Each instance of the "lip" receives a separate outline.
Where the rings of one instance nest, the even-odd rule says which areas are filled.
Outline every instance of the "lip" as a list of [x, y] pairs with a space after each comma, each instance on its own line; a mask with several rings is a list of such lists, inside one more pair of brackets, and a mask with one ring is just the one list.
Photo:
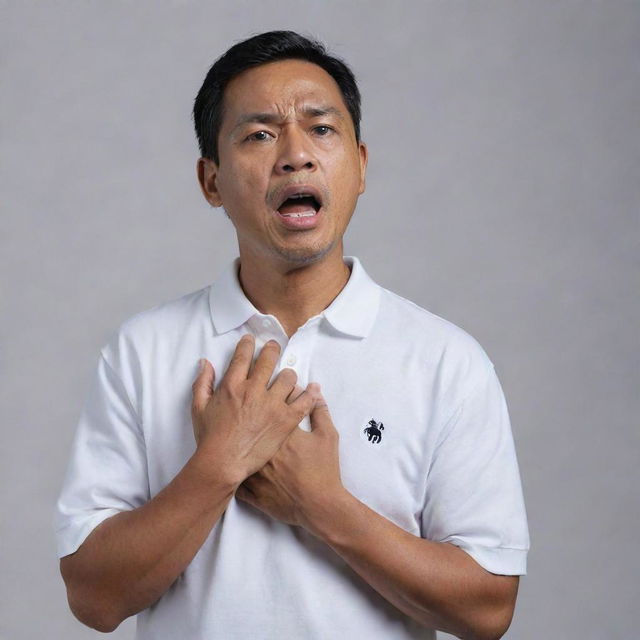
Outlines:
[[320, 205], [320, 209], [324, 205], [320, 190], [314, 186], [309, 184], [294, 184], [286, 187], [277, 194], [277, 198], [275, 200], [275, 205], [274, 209], [277, 211], [280, 206], [282, 205], [285, 200], [294, 195], [300, 193], [306, 193], [312, 195]]
[[301, 217], [292, 217], [284, 216], [277, 210], [274, 211], [275, 217], [277, 218], [281, 225], [290, 230], [299, 231], [309, 230], [315, 228], [320, 223], [321, 219], [324, 215], [324, 210], [322, 205], [315, 214], [311, 216]]

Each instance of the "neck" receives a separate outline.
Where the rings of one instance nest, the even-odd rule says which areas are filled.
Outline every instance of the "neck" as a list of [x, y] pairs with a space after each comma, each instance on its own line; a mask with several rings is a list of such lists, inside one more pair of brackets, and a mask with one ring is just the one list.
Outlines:
[[276, 317], [289, 338], [310, 318], [322, 312], [337, 296], [347, 283], [350, 275], [349, 267], [343, 261], [341, 242], [336, 249], [317, 262], [302, 267], [283, 264], [277, 266], [260, 264], [241, 254], [239, 279], [246, 296], [259, 311]]

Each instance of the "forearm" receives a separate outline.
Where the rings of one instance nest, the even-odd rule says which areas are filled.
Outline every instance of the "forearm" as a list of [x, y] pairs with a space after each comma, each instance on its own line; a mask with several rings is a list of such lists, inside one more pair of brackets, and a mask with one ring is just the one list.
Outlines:
[[83, 623], [103, 631], [111, 631], [126, 618], [148, 607], [160, 598], [191, 561], [226, 508], [237, 485], [225, 479], [212, 477], [205, 461], [196, 454], [164, 489], [146, 504], [134, 510], [120, 513], [106, 520], [95, 529], [76, 552], [61, 560], [61, 569], [67, 588], [70, 608]]
[[513, 576], [497, 576], [485, 571], [465, 552], [451, 544], [434, 542], [414, 536], [372, 510], [346, 491], [338, 500], [333, 500], [322, 510], [316, 511], [307, 528], [334, 549], [362, 578], [399, 609], [425, 626], [441, 630], [466, 639], [499, 638], [507, 629], [511, 619], [512, 603], [507, 602], [513, 585]]

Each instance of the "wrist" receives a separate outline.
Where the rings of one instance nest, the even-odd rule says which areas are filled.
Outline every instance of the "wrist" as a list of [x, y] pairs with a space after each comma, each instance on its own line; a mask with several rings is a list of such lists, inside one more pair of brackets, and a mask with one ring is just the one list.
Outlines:
[[238, 486], [243, 482], [245, 478], [238, 466], [223, 460], [218, 456], [213, 456], [202, 447], [198, 447], [192, 456], [188, 463], [199, 476], [202, 482], [221, 488], [231, 493], [235, 493]]
[[302, 510], [303, 516], [303, 527], [316, 537], [328, 544], [335, 538], [340, 527], [344, 525], [347, 515], [353, 511], [355, 497], [342, 486], [335, 490], [323, 495], [322, 499], [306, 505]]

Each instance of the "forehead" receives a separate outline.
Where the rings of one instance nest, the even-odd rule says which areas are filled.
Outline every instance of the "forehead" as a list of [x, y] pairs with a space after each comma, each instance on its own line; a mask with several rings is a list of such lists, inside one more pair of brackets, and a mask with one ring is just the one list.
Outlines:
[[339, 87], [330, 74], [316, 64], [301, 60], [283, 60], [266, 64], [246, 70], [231, 80], [225, 89], [224, 98], [225, 125], [231, 125], [233, 120], [244, 113], [261, 111], [279, 113], [284, 116], [305, 107], [320, 104], [338, 109], [346, 114], [347, 110]]

